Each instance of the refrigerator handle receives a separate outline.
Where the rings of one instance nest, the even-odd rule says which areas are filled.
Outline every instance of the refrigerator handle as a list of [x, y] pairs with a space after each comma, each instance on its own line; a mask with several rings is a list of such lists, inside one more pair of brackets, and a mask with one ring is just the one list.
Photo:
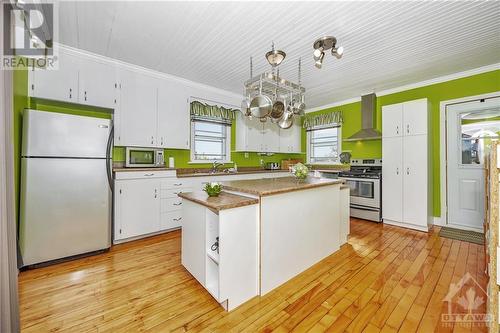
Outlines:
[[109, 133], [106, 150], [106, 169], [108, 181], [111, 191], [113, 191], [113, 185], [112, 166], [112, 162], [111, 153], [113, 145], [114, 127], [115, 126], [112, 126]]

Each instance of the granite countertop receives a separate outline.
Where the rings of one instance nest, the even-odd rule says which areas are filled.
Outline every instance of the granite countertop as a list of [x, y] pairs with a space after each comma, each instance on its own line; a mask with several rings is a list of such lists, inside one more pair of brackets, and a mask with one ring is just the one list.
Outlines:
[[178, 196], [186, 200], [192, 201], [202, 205], [212, 210], [219, 211], [234, 208], [251, 205], [259, 203], [259, 200], [255, 198], [251, 198], [234, 194], [223, 192], [220, 193], [218, 197], [209, 197], [206, 193], [201, 191], [182, 193], [178, 194]]
[[191, 177], [200, 177], [221, 176], [235, 175], [248, 174], [271, 173], [277, 173], [290, 172], [287, 170], [265, 170], [262, 169], [258, 170], [249, 170], [233, 172], [220, 172], [214, 173], [206, 172], [184, 173], [178, 173], [177, 176], [178, 178]]
[[284, 193], [318, 187], [345, 183], [340, 179], [331, 179], [315, 178], [309, 177], [303, 181], [299, 181], [293, 177], [283, 177], [281, 178], [260, 179], [252, 180], [245, 180], [227, 181], [222, 183], [223, 189], [231, 191], [251, 194], [259, 196], [264, 196]]

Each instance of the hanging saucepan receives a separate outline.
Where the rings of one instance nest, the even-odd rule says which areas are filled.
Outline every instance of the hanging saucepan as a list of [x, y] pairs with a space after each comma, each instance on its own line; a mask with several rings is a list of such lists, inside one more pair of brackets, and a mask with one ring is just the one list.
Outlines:
[[293, 113], [301, 116], [305, 114], [305, 108], [306, 106], [304, 102], [304, 97], [305, 96], [301, 95], [299, 96], [299, 100], [295, 101], [295, 102], [293, 106]]
[[279, 96], [279, 80], [280, 82], [279, 74], [279, 70], [278, 68], [277, 76], [277, 80], [275, 94], [275, 98], [270, 116], [272, 122], [277, 123], [282, 116], [283, 116], [286, 107], [284, 101]]
[[278, 122], [278, 126], [282, 129], [286, 129], [290, 128], [293, 124], [293, 112], [291, 112], [290, 110], [286, 110], [283, 115]]
[[252, 116], [259, 118], [264, 118], [268, 116], [271, 112], [273, 103], [271, 99], [267, 96], [263, 94], [262, 93], [262, 81], [260, 81], [260, 85], [259, 94], [252, 99], [250, 103], [250, 111]]
[[241, 110], [242, 114], [246, 116], [250, 116], [251, 115], [250, 108], [250, 101], [249, 97], [248, 97], [244, 99], [241, 104]]

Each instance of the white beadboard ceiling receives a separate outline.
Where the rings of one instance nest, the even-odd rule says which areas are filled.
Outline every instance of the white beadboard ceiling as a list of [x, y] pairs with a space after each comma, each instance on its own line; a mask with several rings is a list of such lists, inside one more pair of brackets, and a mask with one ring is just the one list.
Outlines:
[[[399, 1], [346, 2], [226, 2], [98, 1], [62, 1], [59, 5], [59, 34], [61, 43], [95, 53], [241, 94], [244, 82], [249, 76], [249, 56], [254, 57], [254, 74], [270, 69], [264, 57], [273, 42], [288, 55], [280, 67], [282, 77], [297, 80], [297, 64], [300, 56], [303, 60], [303, 85], [307, 88], [306, 107], [311, 108], [355, 97], [363, 93], [388, 89], [500, 62], [500, 1], [456, 2]], [[312, 42], [322, 35], [334, 35], [345, 49], [344, 58], [338, 60], [327, 53], [322, 70], [315, 69], [312, 57]]]

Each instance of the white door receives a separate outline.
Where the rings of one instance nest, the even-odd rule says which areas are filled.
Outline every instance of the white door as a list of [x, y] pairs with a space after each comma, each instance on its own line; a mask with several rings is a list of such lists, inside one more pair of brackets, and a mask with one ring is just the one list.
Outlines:
[[30, 96], [53, 100], [70, 102], [74, 103], [78, 103], [78, 70], [80, 63], [78, 58], [66, 53], [61, 50], [58, 59], [58, 69], [51, 70], [41, 69], [35, 69], [30, 71]]
[[427, 227], [429, 214], [428, 209], [428, 175], [427, 135], [416, 135], [414, 136], [404, 136], [403, 141], [403, 222], [423, 227]]
[[123, 239], [160, 231], [160, 214], [159, 181], [155, 179], [132, 179], [134, 180], [115, 181], [116, 208], [115, 223], [115, 239]]
[[418, 135], [427, 134], [428, 122], [427, 118], [428, 112], [427, 99], [420, 99], [403, 103], [403, 130], [405, 135]]
[[115, 112], [115, 117], [119, 118], [116, 124], [119, 126], [118, 137], [115, 136], [118, 145], [123, 146], [150, 147], [154, 147], [158, 145], [157, 138], [157, 79], [137, 72], [126, 70], [120, 70], [120, 107], [118, 112]]
[[393, 137], [391, 138], [383, 138], [382, 145], [382, 159], [383, 163], [382, 172], [382, 194], [382, 212], [384, 220], [391, 220], [399, 222], [403, 222], [403, 178], [402, 174], [403, 148], [403, 138], [399, 137]]
[[446, 114], [447, 124], [447, 222], [450, 226], [479, 231], [483, 231], [485, 196], [485, 180], [484, 159], [488, 150], [488, 146], [491, 141], [491, 137], [497, 135], [500, 130], [500, 121], [496, 120], [500, 115], [500, 98], [493, 98], [485, 100], [463, 103], [447, 106]]
[[403, 104], [391, 104], [393, 105], [382, 106], [382, 133], [383, 137], [400, 137], [403, 133], [402, 129], [403, 123]]
[[80, 61], [79, 82], [79, 100], [81, 104], [90, 105], [107, 108], [115, 108], [118, 102], [117, 99], [117, 77], [116, 68], [109, 64], [86, 58]]
[[158, 96], [158, 138], [160, 147], [179, 149], [189, 149], [190, 131], [190, 116], [188, 98], [188, 93], [186, 87], [179, 83], [172, 80], [162, 80], [159, 85]]

